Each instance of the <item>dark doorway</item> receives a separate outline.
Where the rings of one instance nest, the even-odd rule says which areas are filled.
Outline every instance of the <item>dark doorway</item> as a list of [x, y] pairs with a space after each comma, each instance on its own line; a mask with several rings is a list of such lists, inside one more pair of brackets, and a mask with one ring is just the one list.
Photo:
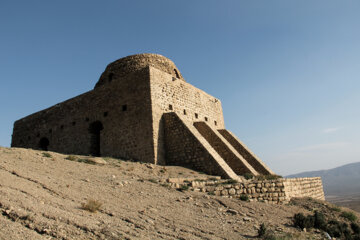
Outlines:
[[90, 139], [90, 154], [94, 156], [100, 156], [101, 151], [100, 150], [100, 133], [102, 129], [103, 131], [103, 126], [101, 122], [99, 121], [94, 121], [96, 122], [92, 122], [89, 127]]
[[48, 150], [49, 142], [50, 141], [46, 138], [44, 137], [40, 139], [39, 144], [40, 149], [46, 151]]

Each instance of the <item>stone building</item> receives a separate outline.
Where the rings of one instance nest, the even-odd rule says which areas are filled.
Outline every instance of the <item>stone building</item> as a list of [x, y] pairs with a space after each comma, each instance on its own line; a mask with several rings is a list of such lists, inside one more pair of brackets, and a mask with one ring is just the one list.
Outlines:
[[165, 165], [180, 165], [227, 178], [238, 179], [238, 175], [249, 173], [254, 175], [263, 174], [273, 174], [273, 172], [233, 134], [225, 129], [222, 108], [220, 100], [186, 82], [173, 62], [167, 58], [156, 54], [139, 54], [126, 57], [109, 64], [92, 90], [46, 109], [15, 121], [12, 139], [12, 146], [54, 151], [69, 154], [107, 156]]

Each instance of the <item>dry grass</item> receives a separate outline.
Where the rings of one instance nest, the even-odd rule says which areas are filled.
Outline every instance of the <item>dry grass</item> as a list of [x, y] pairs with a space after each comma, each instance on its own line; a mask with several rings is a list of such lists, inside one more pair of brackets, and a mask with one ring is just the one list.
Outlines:
[[91, 199], [86, 202], [87, 203], [82, 203], [82, 209], [87, 210], [87, 211], [95, 213], [96, 212], [101, 208], [102, 204], [101, 202], [96, 200]]

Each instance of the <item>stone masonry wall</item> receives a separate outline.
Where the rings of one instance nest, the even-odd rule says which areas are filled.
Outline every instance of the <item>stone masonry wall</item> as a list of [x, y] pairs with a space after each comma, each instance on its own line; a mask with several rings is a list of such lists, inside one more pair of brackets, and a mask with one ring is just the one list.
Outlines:
[[158, 163], [165, 163], [165, 154], [162, 150], [164, 149], [164, 128], [163, 123], [161, 120], [163, 113], [174, 112], [183, 117], [183, 119], [192, 123], [196, 121], [204, 121], [208, 124], [216, 128], [225, 128], [221, 103], [218, 99], [195, 87], [190, 84], [178, 79], [167, 73], [150, 66], [150, 79], [153, 120], [153, 131], [155, 153]]
[[93, 90], [26, 117], [15, 122], [12, 141], [12, 146], [39, 149], [39, 143], [40, 139], [46, 137], [49, 141], [48, 150], [71, 154], [81, 154], [88, 155], [91, 143], [91, 136], [89, 132], [89, 125], [95, 121], [100, 121], [103, 126], [100, 138], [100, 150], [102, 156], [110, 156], [122, 158], [130, 158], [147, 162], [154, 162], [154, 156], [152, 142], [152, 126], [149, 77], [149, 69], [145, 68], [116, 81], [116, 79], [106, 85], [100, 86]]
[[246, 195], [250, 201], [261, 201], [269, 203], [286, 203], [295, 197], [309, 197], [321, 200], [325, 200], [321, 178], [319, 177], [312, 178], [303, 178], [287, 179], [281, 178], [274, 180], [251, 180], [237, 183], [231, 180], [220, 180], [218, 179], [202, 181], [198, 180], [187, 181], [183, 179], [181, 182], [171, 179], [168, 181], [171, 187], [179, 188], [184, 185], [188, 186], [190, 190], [207, 193], [213, 195], [222, 196], [232, 198], [240, 198]]

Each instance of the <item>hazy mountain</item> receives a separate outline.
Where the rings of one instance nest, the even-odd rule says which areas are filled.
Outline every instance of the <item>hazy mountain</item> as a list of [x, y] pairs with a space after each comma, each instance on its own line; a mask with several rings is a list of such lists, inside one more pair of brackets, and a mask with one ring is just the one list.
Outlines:
[[323, 184], [325, 193], [326, 196], [333, 195], [347, 195], [360, 194], [360, 162], [356, 162], [338, 167], [333, 169], [316, 171], [306, 172], [285, 176], [290, 178], [299, 177], [314, 177], [318, 176], [322, 177]]

